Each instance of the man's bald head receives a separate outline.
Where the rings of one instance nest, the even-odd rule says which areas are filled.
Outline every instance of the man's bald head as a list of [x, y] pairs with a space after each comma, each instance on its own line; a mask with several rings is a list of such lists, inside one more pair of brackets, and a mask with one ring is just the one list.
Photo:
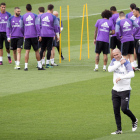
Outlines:
[[113, 55], [116, 60], [119, 61], [121, 58], [122, 57], [121, 52], [120, 50], [116, 48], [116, 49], [113, 50]]
[[53, 14], [54, 15], [57, 17], [58, 17], [58, 12], [56, 11], [54, 11]]
[[116, 53], [121, 53], [119, 49], [117, 48], [113, 50], [113, 53], [118, 52]]

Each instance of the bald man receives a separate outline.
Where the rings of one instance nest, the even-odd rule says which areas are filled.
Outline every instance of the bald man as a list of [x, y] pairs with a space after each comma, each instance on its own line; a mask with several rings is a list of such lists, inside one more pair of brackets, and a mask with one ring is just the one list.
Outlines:
[[117, 127], [117, 131], [116, 131], [110, 134], [122, 134], [121, 119], [120, 110], [120, 106], [122, 111], [122, 112], [128, 116], [132, 121], [132, 131], [136, 131], [138, 122], [138, 120], [134, 115], [129, 109], [129, 103], [130, 97], [131, 85], [130, 87], [131, 78], [134, 77], [134, 72], [132, 67], [130, 63], [130, 62], [123, 58], [123, 57], [119, 49], [114, 49], [113, 51], [113, 55], [114, 57], [111, 62], [108, 68], [109, 73], [110, 72], [114, 72], [113, 77], [113, 81], [114, 85], [112, 91], [112, 98], [114, 113]]
[[[53, 42], [53, 45], [51, 53], [51, 60], [50, 58], [51, 62], [51, 65], [54, 66], [59, 66], [54, 62], [55, 50], [55, 46], [57, 49], [59, 54], [60, 54], [59, 45], [59, 40], [58, 42], [56, 37], [55, 35]], [[57, 19], [59, 22], [60, 25], [60, 19], [58, 17], [58, 13], [59, 12], [55, 11], [54, 10], [53, 15], [57, 17]], [[61, 50], [61, 59], [64, 60], [64, 58], [62, 54], [62, 48]], [[61, 20], [61, 32], [63, 29], [63, 24]], [[59, 28], [59, 35], [60, 33], [60, 26]]]

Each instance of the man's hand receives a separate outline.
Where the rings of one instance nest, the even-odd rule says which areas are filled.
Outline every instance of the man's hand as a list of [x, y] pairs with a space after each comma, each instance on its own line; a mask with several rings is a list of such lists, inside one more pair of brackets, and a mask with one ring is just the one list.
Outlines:
[[61, 39], [57, 37], [57, 42]]
[[125, 63], [126, 61], [127, 60], [123, 59], [120, 61], [121, 65]]
[[39, 40], [37, 41], [41, 42], [42, 41], [42, 37], [39, 37]]
[[120, 78], [120, 77], [116, 79], [116, 83], [118, 83], [118, 81], [122, 80]]
[[94, 39], [94, 43], [96, 46], [96, 39]]
[[10, 38], [7, 38], [7, 40], [10, 44]]

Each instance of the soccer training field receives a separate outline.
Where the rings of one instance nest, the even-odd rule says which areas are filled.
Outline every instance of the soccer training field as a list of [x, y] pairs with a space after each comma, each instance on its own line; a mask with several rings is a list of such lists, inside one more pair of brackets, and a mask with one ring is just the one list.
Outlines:
[[[99, 65], [99, 71], [95, 72], [93, 71], [95, 63], [95, 46], [93, 45], [94, 29], [97, 19], [101, 18], [100, 14], [104, 9], [108, 9], [112, 6], [116, 6], [118, 10], [124, 9], [125, 13], [129, 13], [129, 5], [133, 2], [139, 6], [139, 1], [137, 0], [132, 1], [128, 0], [119, 0], [115, 1], [109, 0], [70, 0], [29, 0], [31, 1], [23, 0], [20, 1], [10, 0], [3, 1], [7, 4], [7, 11], [14, 15], [14, 7], [19, 6], [21, 9], [21, 16], [26, 12], [25, 7], [27, 3], [31, 3], [33, 8], [32, 12], [38, 14], [38, 7], [44, 6], [47, 11], [47, 5], [51, 3], [56, 7], [53, 8], [59, 12], [59, 7], [62, 6], [62, 18], [64, 29], [62, 32], [62, 51], [65, 59], [59, 63], [59, 56], [57, 50], [56, 51], [55, 62], [60, 66], [44, 71], [38, 71], [36, 67], [37, 62], [36, 62], [34, 50], [30, 51], [28, 71], [24, 71], [24, 58], [25, 52], [23, 48], [21, 58], [21, 70], [14, 70], [14, 66], [15, 64], [12, 56], [12, 64], [9, 64], [7, 58], [5, 48], [4, 49], [4, 56], [3, 61], [4, 65], [0, 66], [0, 140], [140, 140], [140, 128], [139, 126], [136, 132], [132, 132], [131, 120], [122, 113], [122, 124], [123, 134], [113, 136], [109, 133], [116, 131], [116, 127], [111, 97], [111, 90], [113, 86], [113, 73], [105, 72], [102, 71], [103, 65], [103, 58], [101, 53]], [[140, 82], [140, 72], [135, 72], [135, 77], [131, 80], [132, 91], [131, 93], [130, 108], [140, 121], [140, 96], [139, 92]], [[88, 7], [89, 20], [90, 58], [88, 59], [86, 24], [86, 17], [84, 24], [82, 54], [82, 59], [79, 61], [80, 53], [80, 45], [83, 5], [87, 3]], [[70, 44], [71, 62], [68, 61], [68, 48], [67, 9], [67, 5], [69, 5], [70, 11]], [[110, 62], [110, 55], [108, 55], [108, 66]], [[10, 55], [13, 55], [12, 50]]]

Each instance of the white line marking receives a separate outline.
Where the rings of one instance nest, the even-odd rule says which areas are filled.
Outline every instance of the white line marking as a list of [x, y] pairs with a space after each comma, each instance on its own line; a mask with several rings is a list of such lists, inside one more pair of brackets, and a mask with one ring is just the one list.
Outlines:
[[[90, 14], [87, 16], [99, 15], [102, 13], [95, 13], [94, 14]], [[118, 11], [129, 10], [129, 8], [127, 9], [122, 9], [116, 11]], [[84, 17], [82, 16], [68, 16], [71, 17]], [[68, 17], [66, 16], [61, 16], [64, 17]], [[86, 15], [83, 16], [86, 17]]]

